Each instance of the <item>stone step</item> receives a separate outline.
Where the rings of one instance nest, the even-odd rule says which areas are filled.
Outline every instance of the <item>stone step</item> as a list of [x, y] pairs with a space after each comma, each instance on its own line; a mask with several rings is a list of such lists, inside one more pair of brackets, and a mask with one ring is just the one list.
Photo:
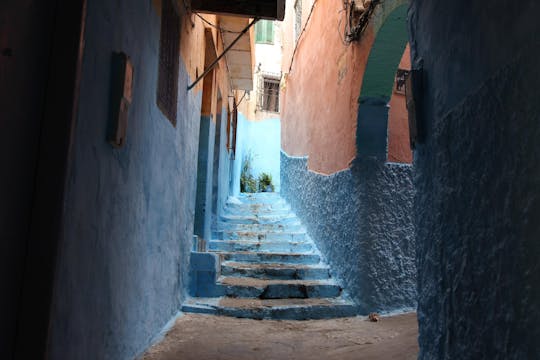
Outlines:
[[300, 265], [276, 263], [274, 264], [257, 264], [226, 261], [221, 264], [221, 274], [225, 276], [239, 276], [263, 279], [302, 279], [306, 280], [325, 279], [329, 279], [330, 275], [328, 266], [319, 264], [317, 265]]
[[256, 252], [214, 252], [220, 255], [222, 261], [249, 262], [247, 263], [273, 263], [296, 264], [318, 264], [321, 260], [319, 255], [315, 253], [307, 254], [309, 253], [278, 253]]
[[272, 299], [303, 298], [325, 298], [338, 297], [341, 293], [341, 287], [332, 280], [327, 279], [323, 280], [271, 280], [242, 277], [232, 277], [222, 276], [217, 281], [217, 285], [225, 287], [225, 295], [231, 297]]
[[298, 232], [272, 231], [219, 231], [217, 232], [213, 232], [213, 238], [217, 240], [233, 240], [256, 241], [289, 241], [294, 242], [311, 241], [307, 235], [304, 231]]
[[209, 251], [240, 252], [273, 252], [288, 253], [311, 252], [314, 250], [313, 244], [309, 242], [273, 241], [228, 240], [213, 240], [208, 243], [209, 247]]
[[224, 222], [220, 222], [216, 223], [218, 231], [229, 231], [252, 232], [294, 232], [305, 231], [305, 229], [301, 223], [298, 221], [285, 224], [241, 224]]
[[279, 202], [285, 202], [283, 198], [277, 193], [242, 193], [236, 197], [241, 203], [248, 204], [269, 204]]
[[322, 319], [357, 316], [358, 312], [357, 307], [351, 302], [342, 298], [297, 299], [276, 299], [270, 300], [231, 298], [226, 297], [224, 298], [195, 298], [189, 299], [182, 305], [182, 311], [186, 312], [212, 314], [215, 315], [254, 319], [297, 320]]
[[233, 215], [249, 215], [253, 214], [262, 215], [285, 215], [291, 213], [291, 208], [287, 206], [283, 205], [271, 205], [244, 204], [240, 205], [225, 205], [225, 213]]
[[262, 216], [248, 215], [220, 215], [220, 222], [225, 222], [235, 224], [271, 224], [282, 225], [294, 223], [298, 223], [298, 219], [296, 215], [288, 213], [287, 215], [275, 215], [277, 216], [269, 215]]

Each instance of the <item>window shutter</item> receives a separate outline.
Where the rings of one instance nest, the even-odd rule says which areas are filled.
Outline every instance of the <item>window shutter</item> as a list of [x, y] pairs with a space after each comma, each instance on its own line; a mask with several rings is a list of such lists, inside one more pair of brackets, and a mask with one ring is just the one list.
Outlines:
[[266, 21], [266, 37], [265, 41], [270, 44], [273, 43], [273, 21]]

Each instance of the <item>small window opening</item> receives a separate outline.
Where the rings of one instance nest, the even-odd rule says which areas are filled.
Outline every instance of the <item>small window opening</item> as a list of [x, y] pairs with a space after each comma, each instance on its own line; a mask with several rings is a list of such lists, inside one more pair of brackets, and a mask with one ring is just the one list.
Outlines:
[[278, 113], [279, 111], [280, 82], [280, 78], [263, 75], [261, 75], [259, 81], [258, 96], [257, 107], [259, 110]]
[[160, 109], [173, 125], [176, 125], [178, 90], [179, 60], [180, 18], [170, 0], [162, 0], [162, 7], [159, 59], [158, 80], [157, 95], [157, 104]]

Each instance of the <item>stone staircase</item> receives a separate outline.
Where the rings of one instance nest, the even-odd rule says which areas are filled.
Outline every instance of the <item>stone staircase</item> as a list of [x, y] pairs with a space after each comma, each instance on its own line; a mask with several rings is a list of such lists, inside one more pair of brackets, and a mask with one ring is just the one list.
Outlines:
[[259, 193], [255, 194], [243, 194], [236, 198], [231, 198], [227, 201], [225, 214], [218, 219], [217, 230], [213, 234], [213, 239], [207, 245], [207, 252], [193, 252], [191, 259], [191, 297], [183, 304], [182, 311], [260, 319], [315, 319], [350, 316], [356, 315], [356, 306], [342, 294], [342, 289], [331, 277], [329, 267], [323, 262], [315, 245], [306, 233], [301, 223], [285, 201], [276, 193]]

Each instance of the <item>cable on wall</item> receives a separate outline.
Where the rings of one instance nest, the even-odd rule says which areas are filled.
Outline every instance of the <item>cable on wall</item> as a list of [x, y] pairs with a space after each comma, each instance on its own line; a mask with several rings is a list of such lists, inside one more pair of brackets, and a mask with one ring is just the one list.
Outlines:
[[317, 5], [318, 0], [315, 0], [313, 3], [308, 16], [304, 25], [299, 35], [292, 55], [291, 60], [290, 66], [288, 72], [289, 73], [291, 72], [294, 61], [295, 55], [302, 37], [302, 36], [306, 29], [314, 10], [316, 3]]

